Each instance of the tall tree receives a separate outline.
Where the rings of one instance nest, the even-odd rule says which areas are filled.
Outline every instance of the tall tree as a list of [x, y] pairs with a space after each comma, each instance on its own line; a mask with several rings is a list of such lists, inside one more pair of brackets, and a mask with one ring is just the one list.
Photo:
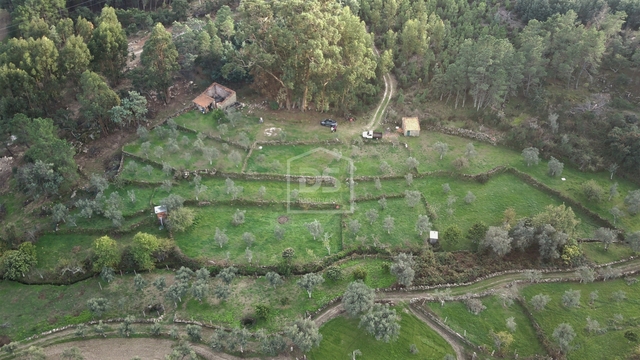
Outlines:
[[107, 236], [103, 236], [95, 240], [93, 246], [93, 250], [95, 254], [96, 258], [93, 262], [94, 271], [98, 271], [103, 269], [103, 267], [115, 268], [119, 261], [120, 256], [117, 244], [114, 240]]
[[157, 91], [163, 98], [166, 104], [169, 99], [169, 89], [175, 71], [179, 70], [178, 57], [178, 53], [172, 39], [171, 35], [164, 27], [161, 23], [157, 23], [153, 29], [151, 34], [144, 46], [141, 56], [141, 62], [144, 67], [145, 82], [148, 87]]
[[66, 41], [64, 47], [61, 49], [59, 58], [61, 71], [62, 76], [77, 80], [83, 72], [87, 70], [92, 58], [92, 56], [87, 45], [82, 37], [74, 35], [71, 35]]
[[147, 270], [152, 270], [155, 266], [155, 262], [152, 254], [160, 248], [160, 243], [156, 236], [150, 234], [139, 232], [134, 236], [132, 245], [131, 246], [131, 252], [133, 257], [140, 269]]
[[80, 76], [80, 91], [78, 94], [78, 100], [81, 105], [81, 112], [90, 125], [93, 120], [97, 121], [100, 131], [106, 134], [109, 132], [109, 124], [107, 121], [110, 117], [109, 110], [120, 104], [120, 99], [117, 94], [113, 91], [99, 74], [87, 70]]
[[117, 18], [115, 11], [112, 7], [105, 6], [97, 20], [97, 26], [93, 32], [91, 39], [88, 45], [93, 57], [93, 66], [95, 70], [103, 74], [112, 82], [116, 82], [120, 79], [122, 71], [126, 64], [128, 53], [128, 44], [125, 32]]
[[331, 105], [349, 109], [360, 94], [372, 91], [367, 81], [375, 76], [376, 61], [371, 50], [372, 42], [371, 36], [367, 33], [363, 22], [348, 9], [335, 2], [320, 1], [284, 0], [272, 1], [252, 0], [241, 2], [239, 9], [238, 34], [243, 34], [244, 46], [234, 55], [234, 62], [223, 67], [223, 74], [238, 70], [249, 70], [254, 76], [261, 92], [271, 94], [283, 106], [290, 110], [295, 104], [305, 111], [310, 101], [314, 101], [318, 110], [327, 110]]

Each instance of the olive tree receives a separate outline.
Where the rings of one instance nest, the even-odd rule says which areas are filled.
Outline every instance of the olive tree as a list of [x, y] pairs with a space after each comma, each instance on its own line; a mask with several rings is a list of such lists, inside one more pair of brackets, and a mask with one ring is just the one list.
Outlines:
[[398, 337], [400, 330], [399, 317], [396, 313], [395, 309], [390, 309], [389, 304], [374, 304], [372, 308], [365, 314], [361, 316], [359, 327], [363, 328], [377, 339], [386, 342], [394, 341]]
[[411, 254], [404, 253], [400, 253], [394, 257], [394, 262], [390, 268], [390, 272], [397, 277], [398, 283], [408, 287], [412, 284], [415, 274], [413, 266], [415, 266], [415, 262]]
[[551, 157], [548, 164], [548, 174], [553, 177], [560, 176], [561, 176], [564, 166], [564, 164], [552, 156]]
[[308, 297], [311, 298], [312, 290], [318, 285], [322, 284], [325, 280], [321, 275], [314, 273], [309, 273], [302, 276], [296, 283], [300, 287], [308, 292]]
[[607, 251], [609, 247], [616, 239], [616, 234], [614, 230], [607, 228], [601, 227], [596, 230], [594, 234], [594, 238], [602, 242], [604, 247], [604, 250]]
[[541, 293], [533, 296], [530, 301], [530, 303], [534, 309], [534, 310], [539, 311], [543, 310], [549, 302], [551, 300], [550, 296]]
[[373, 306], [375, 297], [375, 291], [367, 286], [362, 280], [357, 280], [349, 284], [342, 298], [342, 304], [348, 314], [354, 317], [369, 310]]
[[491, 250], [495, 254], [500, 257], [504, 256], [511, 251], [512, 238], [510, 238], [507, 230], [501, 227], [489, 227], [489, 228], [484, 238], [480, 244], [481, 248]]
[[575, 338], [576, 334], [571, 325], [567, 323], [562, 323], [556, 327], [553, 332], [552, 337], [557, 341], [560, 348], [563, 353], [567, 353], [571, 348], [570, 344], [573, 340]]
[[271, 271], [266, 274], [265, 273], [265, 277], [269, 283], [274, 289], [279, 285], [283, 284], [285, 282], [284, 281], [281, 276], [278, 273]]
[[439, 159], [442, 160], [444, 156], [445, 156], [449, 149], [448, 148], [448, 144], [439, 141], [434, 144], [434, 149], [440, 154]]
[[522, 151], [522, 155], [527, 165], [527, 166], [531, 166], [533, 164], [537, 165], [539, 162], [539, 151], [537, 148], [533, 147], [527, 147], [529, 148], [526, 148]]
[[286, 327], [284, 332], [303, 353], [310, 351], [314, 347], [318, 347], [323, 338], [319, 331], [317, 326], [314, 321], [307, 319], [299, 319], [291, 325]]

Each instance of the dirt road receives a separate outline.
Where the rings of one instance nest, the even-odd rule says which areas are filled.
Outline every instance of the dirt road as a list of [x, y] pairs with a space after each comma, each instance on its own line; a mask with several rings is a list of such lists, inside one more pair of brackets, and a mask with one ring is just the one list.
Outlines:
[[[394, 94], [394, 81], [390, 73], [384, 75], [383, 79], [385, 83], [385, 90], [382, 98], [378, 106], [371, 119], [365, 128], [366, 131], [373, 130], [382, 116], [387, 107], [390, 100]], [[378, 50], [374, 46], [374, 50], [377, 56], [379, 56]]]

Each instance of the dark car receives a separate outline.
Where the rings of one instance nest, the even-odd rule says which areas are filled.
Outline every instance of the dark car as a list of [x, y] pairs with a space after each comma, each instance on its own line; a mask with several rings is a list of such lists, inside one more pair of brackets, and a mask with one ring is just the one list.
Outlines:
[[337, 126], [337, 122], [335, 120], [329, 119], [323, 119], [320, 124], [323, 126], [332, 127]]

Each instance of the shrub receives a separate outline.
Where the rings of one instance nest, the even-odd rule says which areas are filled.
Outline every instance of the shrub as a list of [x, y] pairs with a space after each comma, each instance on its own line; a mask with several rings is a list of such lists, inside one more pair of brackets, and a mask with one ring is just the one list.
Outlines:
[[368, 275], [367, 270], [360, 266], [358, 266], [352, 271], [352, 275], [354, 280], [360, 280], [365, 281], [367, 276]]
[[337, 266], [334, 265], [330, 266], [326, 269], [326, 276], [329, 280], [336, 281], [341, 280], [343, 276], [343, 273], [341, 268]]
[[452, 165], [458, 170], [460, 170], [469, 166], [469, 160], [465, 157], [459, 157], [452, 161]]
[[581, 188], [583, 193], [587, 198], [590, 201], [601, 202], [604, 196], [604, 190], [595, 180], [590, 180], [582, 184]]
[[486, 305], [485, 307], [479, 299], [470, 298], [472, 299], [468, 299], [464, 300], [464, 302], [467, 307], [469, 311], [475, 315], [477, 315], [486, 309]]

